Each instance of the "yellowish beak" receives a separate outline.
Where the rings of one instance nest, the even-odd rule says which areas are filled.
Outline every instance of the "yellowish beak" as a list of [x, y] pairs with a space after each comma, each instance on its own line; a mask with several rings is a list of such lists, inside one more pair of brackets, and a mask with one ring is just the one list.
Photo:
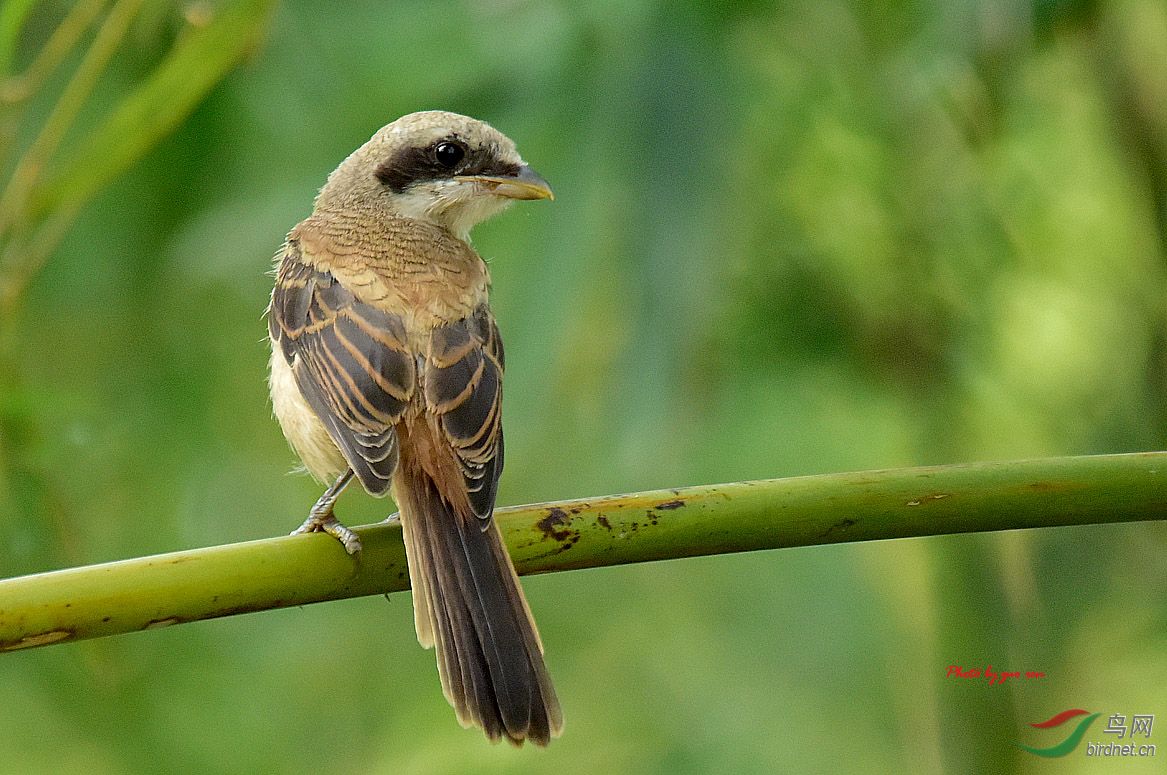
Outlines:
[[464, 182], [472, 182], [481, 186], [495, 195], [518, 200], [536, 200], [541, 199], [554, 200], [554, 195], [547, 181], [528, 166], [522, 165], [515, 176], [490, 176], [486, 175], [458, 176], [456, 180]]

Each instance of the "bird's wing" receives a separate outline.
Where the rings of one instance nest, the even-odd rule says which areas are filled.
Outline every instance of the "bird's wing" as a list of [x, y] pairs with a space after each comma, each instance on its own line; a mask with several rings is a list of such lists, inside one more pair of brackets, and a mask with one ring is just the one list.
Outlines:
[[455, 452], [463, 477], [470, 509], [481, 520], [484, 530], [492, 515], [498, 480], [503, 468], [503, 435], [501, 421], [502, 379], [504, 367], [503, 347], [495, 321], [488, 307], [483, 304], [466, 318], [436, 327], [431, 334], [421, 379], [426, 406], [443, 438]]
[[416, 382], [415, 362], [406, 343], [405, 325], [400, 317], [361, 301], [330, 272], [316, 268], [303, 253], [297, 240], [289, 240], [279, 267], [269, 314], [269, 331], [291, 368], [302, 394], [324, 424], [328, 432], [365, 488], [374, 495], [387, 494], [398, 459], [397, 437], [394, 428], [409, 404]]

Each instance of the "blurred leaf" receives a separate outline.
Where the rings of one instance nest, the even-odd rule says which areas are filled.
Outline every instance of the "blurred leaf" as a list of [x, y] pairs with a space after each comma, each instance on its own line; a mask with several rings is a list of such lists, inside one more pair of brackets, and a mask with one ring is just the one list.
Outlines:
[[11, 69], [16, 47], [26, 20], [36, 0], [7, 0], [0, 7], [0, 76], [8, 75]]
[[178, 43], [153, 74], [120, 104], [109, 118], [69, 155], [58, 162], [32, 208], [35, 214], [76, 205], [87, 200], [150, 150], [195, 108], [201, 98], [245, 55], [255, 46], [266, 25], [275, 0], [242, 0], [219, 11], [206, 26], [192, 31]]

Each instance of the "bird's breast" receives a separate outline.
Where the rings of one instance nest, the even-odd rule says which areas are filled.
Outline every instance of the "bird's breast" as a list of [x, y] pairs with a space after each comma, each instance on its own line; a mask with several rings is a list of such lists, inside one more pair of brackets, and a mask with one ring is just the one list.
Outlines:
[[490, 277], [486, 264], [470, 246], [437, 226], [412, 219], [363, 216], [359, 213], [323, 213], [312, 216], [297, 227], [291, 236], [302, 243], [304, 255], [311, 256], [316, 268], [329, 272], [363, 302], [400, 316], [411, 336], [427, 337], [432, 328], [466, 317], [488, 300]]

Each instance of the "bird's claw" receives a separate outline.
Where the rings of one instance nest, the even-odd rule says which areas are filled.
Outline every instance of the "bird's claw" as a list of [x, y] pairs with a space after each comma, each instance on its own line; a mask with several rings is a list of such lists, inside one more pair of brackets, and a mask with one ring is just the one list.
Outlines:
[[303, 524], [290, 534], [295, 535], [316, 532], [324, 532], [334, 537], [342, 544], [349, 555], [356, 555], [360, 553], [362, 546], [359, 538], [352, 530], [341, 523], [331, 513], [320, 515], [313, 513]]
[[361, 550], [361, 542], [355, 533], [337, 520], [333, 513], [333, 505], [354, 475], [351, 467], [338, 477], [334, 483], [325, 492], [311, 509], [308, 517], [302, 525], [292, 532], [292, 535], [315, 532], [324, 532], [334, 537], [342, 544], [349, 555], [357, 555]]

